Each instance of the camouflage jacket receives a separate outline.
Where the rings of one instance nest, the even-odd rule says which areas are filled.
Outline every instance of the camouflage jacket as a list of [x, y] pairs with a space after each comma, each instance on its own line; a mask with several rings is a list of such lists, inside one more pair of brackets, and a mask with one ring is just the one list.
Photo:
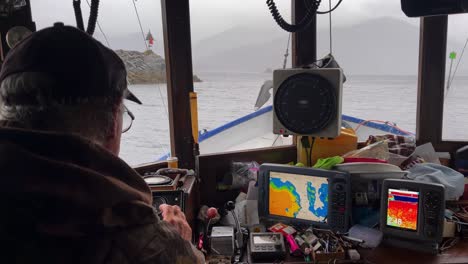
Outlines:
[[104, 149], [82, 138], [70, 135], [0, 128], [0, 141], [0, 263], [97, 263], [204, 263], [203, 255], [188, 242], [182, 239], [175, 229], [159, 219], [151, 205], [152, 197], [149, 188], [140, 176], [124, 162]]

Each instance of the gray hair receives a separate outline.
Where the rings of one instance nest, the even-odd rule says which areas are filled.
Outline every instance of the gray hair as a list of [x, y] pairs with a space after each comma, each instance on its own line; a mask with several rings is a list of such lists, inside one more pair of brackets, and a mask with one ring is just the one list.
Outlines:
[[96, 98], [65, 98], [57, 99], [53, 97], [51, 91], [54, 84], [51, 78], [41, 73], [19, 73], [7, 77], [2, 81], [0, 89], [0, 119], [6, 126], [23, 128], [37, 130], [61, 132], [76, 134], [89, 139], [99, 144], [104, 144], [112, 133], [115, 125], [115, 113], [121, 109], [122, 98], [111, 97], [107, 98], [100, 97]]

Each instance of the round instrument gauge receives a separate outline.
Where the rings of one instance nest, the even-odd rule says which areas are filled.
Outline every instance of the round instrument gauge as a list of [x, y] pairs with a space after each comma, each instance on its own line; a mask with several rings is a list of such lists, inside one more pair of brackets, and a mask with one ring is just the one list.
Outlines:
[[277, 118], [286, 129], [297, 134], [304, 135], [312, 134], [318, 132], [326, 127], [333, 119], [336, 115], [337, 96], [333, 85], [326, 79], [318, 75], [310, 73], [301, 73], [290, 77], [282, 83], [276, 92], [274, 99], [274, 108]]
[[172, 179], [166, 176], [160, 175], [151, 175], [149, 176], [145, 176], [144, 179], [147, 184], [151, 186], [152, 185], [168, 185], [172, 184]]
[[153, 198], [153, 207], [156, 209], [157, 213], [157, 214], [161, 214], [161, 211], [159, 210], [159, 206], [163, 204], [167, 204], [168, 202], [166, 198], [160, 196], [156, 196], [154, 197]]
[[6, 41], [8, 45], [10, 48], [14, 48], [17, 44], [27, 37], [32, 34], [32, 31], [27, 28], [23, 26], [15, 26], [8, 31], [6, 35]]

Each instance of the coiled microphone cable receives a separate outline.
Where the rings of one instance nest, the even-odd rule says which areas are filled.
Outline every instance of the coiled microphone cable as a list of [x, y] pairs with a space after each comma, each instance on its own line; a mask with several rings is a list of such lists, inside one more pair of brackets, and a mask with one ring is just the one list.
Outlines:
[[267, 0], [266, 2], [271, 13], [274, 19], [279, 26], [286, 31], [292, 33], [299, 32], [307, 28], [313, 20], [314, 17], [321, 2], [321, 0], [310, 0], [311, 2], [307, 9], [306, 15], [304, 17], [298, 24], [294, 25], [290, 24], [284, 20], [275, 4], [274, 0]]
[[92, 0], [91, 3], [90, 14], [88, 22], [87, 33], [92, 36], [94, 34], [97, 22], [99, 9], [99, 5], [100, 1], [98, 0]]

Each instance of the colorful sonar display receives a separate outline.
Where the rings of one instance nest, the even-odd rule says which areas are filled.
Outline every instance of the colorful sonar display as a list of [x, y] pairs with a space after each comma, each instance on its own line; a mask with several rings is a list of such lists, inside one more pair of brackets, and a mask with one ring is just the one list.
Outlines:
[[319, 177], [275, 172], [271, 172], [269, 183], [269, 213], [273, 215], [326, 223], [328, 211], [328, 180], [324, 177]]
[[418, 214], [419, 192], [409, 191], [403, 190], [389, 189], [388, 192], [387, 226], [389, 226], [417, 231]]

